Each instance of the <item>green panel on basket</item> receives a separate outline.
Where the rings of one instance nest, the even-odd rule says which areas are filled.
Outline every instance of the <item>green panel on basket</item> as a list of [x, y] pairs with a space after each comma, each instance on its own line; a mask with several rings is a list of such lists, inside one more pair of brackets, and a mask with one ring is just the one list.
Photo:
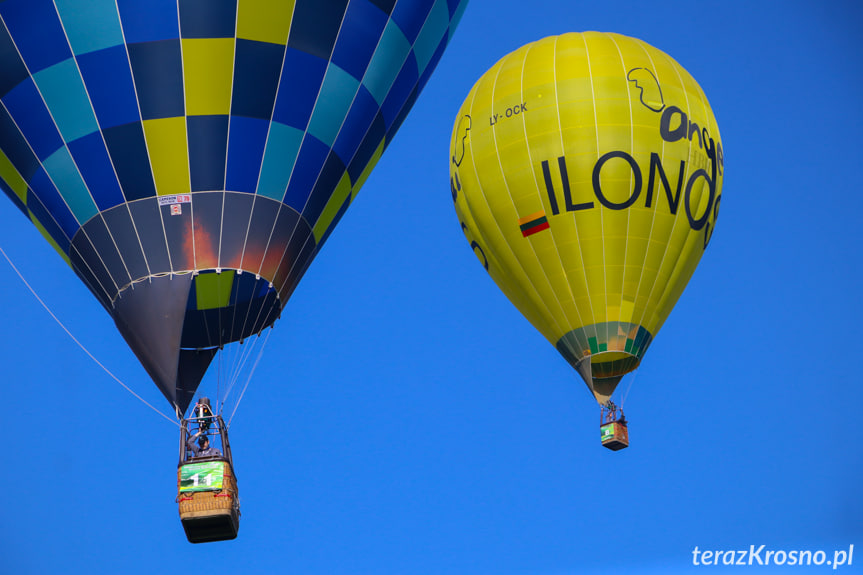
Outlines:
[[214, 491], [221, 490], [223, 486], [224, 472], [224, 462], [220, 461], [210, 461], [208, 462], [190, 463], [183, 466], [180, 471], [180, 492], [183, 493], [203, 491]]

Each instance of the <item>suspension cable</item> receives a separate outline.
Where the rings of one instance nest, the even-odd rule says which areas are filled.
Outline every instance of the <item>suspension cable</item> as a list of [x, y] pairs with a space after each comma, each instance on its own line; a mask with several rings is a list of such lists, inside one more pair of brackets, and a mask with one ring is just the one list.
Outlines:
[[260, 347], [256, 360], [249, 373], [239, 397], [229, 418], [227, 425], [229, 429], [232, 421], [232, 420], [236, 412], [257, 367], [261, 360], [263, 353], [272, 331], [272, 327], [268, 331], [263, 343]]
[[257, 347], [260, 340], [260, 336], [256, 336], [248, 338], [237, 346], [235, 346], [238, 350], [235, 358], [232, 364], [233, 370], [228, 379], [229, 383], [224, 396], [227, 400], [228, 395], [232, 392], [234, 387], [241, 377], [247, 363]]
[[631, 376], [624, 392], [621, 399], [621, 407], [622, 409], [634, 382], [639, 371], [637, 367], [632, 373], [631, 371]]
[[179, 423], [152, 405], [135, 392], [115, 375], [92, 354], [70, 331], [39, 296], [34, 289], [27, 281], [3, 249], [0, 246], [0, 252], [24, 284], [35, 298], [48, 313], [75, 343], [101, 368], [113, 379], [136, 398], [161, 416], [179, 427]]

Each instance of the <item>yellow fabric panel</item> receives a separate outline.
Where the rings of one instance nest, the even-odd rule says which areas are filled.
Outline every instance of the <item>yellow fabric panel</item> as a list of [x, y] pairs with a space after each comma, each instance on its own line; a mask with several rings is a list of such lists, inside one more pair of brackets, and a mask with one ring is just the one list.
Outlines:
[[65, 252], [57, 243], [33, 213], [32, 211], [29, 211], [29, 218], [41, 234], [47, 241], [70, 267], [72, 266], [70, 258]]
[[186, 105], [187, 115], [226, 115], [230, 113], [233, 73], [235, 40], [231, 38], [209, 38], [205, 39], [182, 39], [182, 46]]
[[[500, 158], [494, 129], [472, 130], [471, 150], [481, 156], [473, 161], [484, 169], [474, 172], [477, 182], [469, 187], [479, 190], [475, 199], [470, 199], [471, 210], [477, 219], [477, 225], [483, 232], [483, 243], [489, 245], [489, 251], [495, 254], [498, 262], [508, 276], [517, 278], [522, 297], [529, 301], [528, 308], [543, 310], [530, 319], [532, 323], [542, 323], [549, 330], [561, 332], [554, 318], [562, 312], [548, 284], [548, 278], [543, 274], [530, 242], [518, 245], [511, 243], [496, 221], [495, 213], [504, 212], [507, 218], [516, 220], [525, 213], [536, 211], [535, 204], [521, 214], [516, 210], [509, 195], [503, 165], [507, 160]], [[493, 106], [492, 90], [503, 101], [514, 101], [513, 87], [504, 95], [491, 81], [476, 91], [470, 115], [477, 119], [476, 124], [491, 126], [519, 125], [521, 120], [506, 117], [506, 112], [513, 104]], [[520, 71], [523, 66], [514, 56], [508, 66]], [[486, 194], [487, 189], [497, 193]], [[509, 129], [516, 134], [520, 132]]]
[[[474, 136], [483, 132], [475, 128], [481, 123], [490, 121], [492, 108], [482, 108], [470, 109], [475, 103], [477, 106], [488, 105], [490, 98], [480, 100], [476, 98], [477, 86], [468, 97], [464, 106], [472, 113], [475, 120], [462, 121], [468, 114], [463, 114], [455, 121], [452, 151], [453, 162], [458, 161], [466, 168], [451, 175], [455, 178], [451, 183], [462, 209], [460, 218], [465, 236], [479, 262], [489, 270], [512, 269], [511, 273], [518, 276], [523, 282], [527, 280], [518, 267], [513, 265], [513, 258], [492, 222], [487, 225], [479, 225], [474, 218], [474, 213], [486, 215], [487, 211], [478, 172], [473, 168], [475, 161], [472, 157], [475, 151], [493, 149], [493, 144], [486, 141], [484, 146], [479, 146], [473, 142]], [[533, 309], [543, 307], [533, 291], [509, 289], [517, 283], [499, 284], [509, 299], [518, 306], [534, 325], [542, 325], [550, 315], [532, 314]], [[477, 194], [466, 197], [458, 191], [462, 189], [478, 190]]]
[[229, 307], [230, 302], [230, 298], [234, 284], [235, 274], [235, 270], [226, 270], [219, 273], [209, 273], [197, 275], [195, 279], [197, 310], [217, 309]]
[[[562, 140], [559, 135], [559, 121], [555, 94], [554, 41], [529, 46], [513, 55], [501, 69], [494, 90], [496, 100], [504, 102], [495, 112], [499, 125], [495, 124], [498, 146], [505, 145], [510, 154], [500, 156], [515, 210], [519, 213], [532, 208], [539, 201], [550, 217], [552, 209], [546, 194], [541, 193], [545, 188], [545, 177], [540, 163], [533, 161], [538, 151], [558, 155], [562, 152]], [[565, 241], [567, 231], [555, 229], [549, 234], [536, 235], [523, 245], [525, 249], [515, 250], [521, 266], [536, 288], [533, 297], [545, 304], [547, 330], [561, 334], [565, 333], [567, 324], [578, 321], [579, 313], [572, 299], [564, 296], [569, 290], [563, 259], [557, 247], [557, 240]], [[527, 144], [537, 137], [542, 141], [537, 148]], [[512, 95], [503, 100], [500, 93]], [[554, 172], [552, 162], [549, 166], [550, 172]], [[525, 166], [520, 171], [516, 166]], [[518, 144], [504, 144], [514, 141]], [[549, 126], [556, 128], [549, 131]]]
[[143, 121], [145, 137], [153, 171], [157, 195], [171, 195], [191, 192], [189, 168], [187, 153], [187, 142], [186, 121], [185, 117], [176, 117]]
[[503, 292], [554, 346], [567, 333], [584, 328], [599, 347], [621, 351], [641, 326], [654, 338], [693, 273], [715, 225], [722, 182], [721, 142], [714, 115], [698, 83], [671, 57], [639, 40], [618, 35], [591, 32], [546, 38], [519, 48], [496, 63], [472, 88], [453, 124], [451, 175], [456, 212], [473, 251]]
[[366, 181], [381, 157], [385, 146], [385, 139], [382, 139], [368, 163], [352, 187], [351, 196], [351, 202], [355, 199], [359, 191]]
[[314, 225], [313, 230], [316, 242], [319, 242], [331, 225], [333, 220], [344, 203], [351, 195], [351, 186], [350, 179], [346, 171], [337, 185], [320, 216]]
[[286, 46], [291, 23], [295, 2], [294, 0], [239, 0], [238, 5], [237, 28], [237, 38], [273, 43]]
[[0, 150], [0, 177], [18, 197], [22, 203], [26, 204], [27, 191], [28, 187], [27, 184], [18, 172], [6, 155]]

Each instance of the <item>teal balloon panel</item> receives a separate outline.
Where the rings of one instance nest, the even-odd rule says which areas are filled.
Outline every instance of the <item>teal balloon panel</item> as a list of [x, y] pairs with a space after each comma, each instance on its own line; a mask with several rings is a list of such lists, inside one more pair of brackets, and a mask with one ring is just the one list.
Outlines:
[[392, 139], [442, 55], [468, 0], [18, 0], [0, 3], [0, 185], [12, 202], [34, 223], [111, 314], [124, 337], [169, 401], [184, 413], [216, 348], [260, 332], [275, 321], [304, 273]]

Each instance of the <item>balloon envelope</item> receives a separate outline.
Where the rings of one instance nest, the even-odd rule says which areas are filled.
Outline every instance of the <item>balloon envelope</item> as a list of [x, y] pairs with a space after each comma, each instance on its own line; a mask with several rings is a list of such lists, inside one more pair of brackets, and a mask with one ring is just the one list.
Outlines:
[[503, 58], [479, 79], [465, 100], [454, 124], [450, 164], [451, 186], [456, 212], [472, 249], [502, 291], [582, 376], [598, 402], [605, 403], [623, 375], [635, 369], [684, 289], [712, 235], [719, 209], [723, 172], [722, 146], [715, 118], [701, 87], [674, 59], [642, 41], [621, 35], [591, 32], [546, 38], [525, 46]]
[[0, 4], [0, 186], [65, 259], [112, 316], [122, 334], [171, 404], [184, 413], [213, 355], [221, 345], [256, 334], [275, 321], [302, 276], [393, 137], [440, 58], [468, 0], [91, 0], [8, 0]]

